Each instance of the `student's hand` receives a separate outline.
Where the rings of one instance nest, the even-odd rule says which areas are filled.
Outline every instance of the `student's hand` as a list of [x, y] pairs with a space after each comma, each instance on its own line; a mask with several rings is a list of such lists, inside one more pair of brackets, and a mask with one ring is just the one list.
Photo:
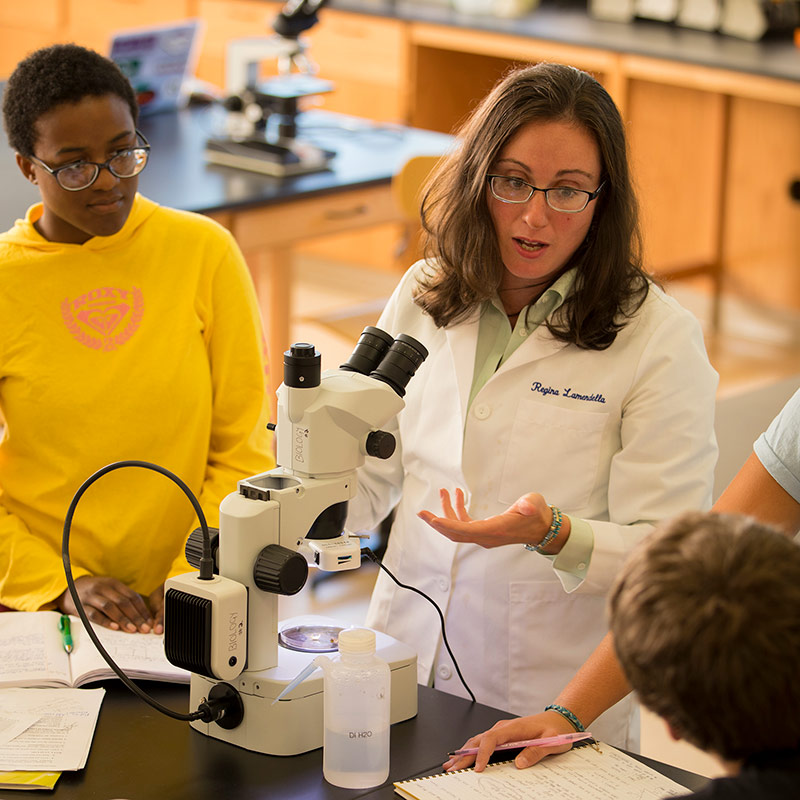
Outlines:
[[153, 632], [157, 634], [162, 634], [164, 629], [163, 627], [164, 609], [164, 587], [163, 584], [155, 590], [149, 595], [148, 602], [154, 622], [153, 627]]
[[[535, 493], [523, 495], [503, 513], [483, 520], [472, 520], [466, 510], [463, 490], [456, 488], [454, 509], [448, 490], [440, 489], [440, 495], [444, 516], [440, 517], [424, 510], [417, 513], [420, 518], [444, 536], [458, 543], [472, 543], [488, 548], [511, 544], [535, 544], [541, 541], [548, 531], [554, 514], [542, 495]], [[549, 553], [559, 552], [569, 535], [569, 519], [564, 517], [561, 533], [545, 551]]]
[[[153, 624], [152, 615], [141, 595], [117, 579], [106, 576], [83, 576], [74, 581], [77, 591], [88, 618], [92, 622], [111, 629], [134, 633], [138, 632], [147, 633], [151, 631]], [[68, 589], [56, 601], [57, 607], [62, 613], [77, 614], [77, 610]]]
[[[447, 772], [466, 768], [474, 764], [476, 773], [484, 770], [495, 747], [500, 744], [542, 738], [576, 732], [571, 724], [561, 715], [552, 711], [546, 711], [538, 714], [511, 720], [504, 720], [497, 723], [489, 730], [470, 739], [459, 749], [479, 747], [478, 755], [453, 756], [443, 764], [443, 769]], [[524, 748], [514, 759], [517, 768], [525, 768], [531, 766], [550, 754], [565, 752], [571, 748], [571, 744], [564, 744], [556, 746]]]

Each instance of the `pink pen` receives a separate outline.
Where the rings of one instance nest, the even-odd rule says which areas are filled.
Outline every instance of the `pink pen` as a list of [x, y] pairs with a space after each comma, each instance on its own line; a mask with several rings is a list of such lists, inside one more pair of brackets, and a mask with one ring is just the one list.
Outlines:
[[[505, 743], [497, 746], [494, 751], [522, 748], [533, 746], [549, 746], [574, 742], [591, 738], [591, 731], [563, 734], [555, 736], [529, 740]], [[473, 755], [478, 753], [478, 748], [467, 748], [448, 753], [448, 756]]]

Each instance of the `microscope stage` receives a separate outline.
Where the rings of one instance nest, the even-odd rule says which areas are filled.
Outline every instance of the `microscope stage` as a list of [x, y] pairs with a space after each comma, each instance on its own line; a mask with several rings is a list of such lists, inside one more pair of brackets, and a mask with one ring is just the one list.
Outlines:
[[231, 138], [217, 138], [207, 140], [205, 154], [206, 160], [210, 163], [242, 169], [278, 177], [285, 177], [306, 174], [327, 169], [335, 153], [297, 139], [287, 140], [286, 144], [271, 143], [264, 139], [254, 138], [242, 140]]
[[[294, 755], [322, 747], [323, 737], [323, 677], [321, 669], [316, 671], [278, 702], [273, 701], [284, 689], [320, 652], [303, 652], [278, 647], [278, 666], [268, 670], [246, 671], [229, 683], [240, 692], [245, 708], [244, 721], [237, 727], [227, 731], [214, 723], [191, 722], [192, 727], [208, 735], [247, 749], [272, 755]], [[388, 663], [391, 671], [391, 705], [390, 720], [392, 724], [412, 718], [417, 715], [417, 656], [411, 648], [386, 634], [376, 631], [376, 654]], [[193, 673], [191, 680], [191, 706], [195, 708], [218, 682]], [[314, 616], [302, 616], [280, 622], [280, 629], [302, 625], [337, 626], [336, 620]]]

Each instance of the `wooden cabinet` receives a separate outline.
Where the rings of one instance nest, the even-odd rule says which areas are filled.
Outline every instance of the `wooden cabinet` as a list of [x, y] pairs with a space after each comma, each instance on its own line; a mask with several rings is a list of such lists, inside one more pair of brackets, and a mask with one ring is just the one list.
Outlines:
[[197, 12], [195, 0], [102, 0], [101, 4], [76, 0], [68, 0], [67, 23], [61, 37], [65, 41], [73, 41], [103, 53], [109, 52], [112, 33], [120, 30], [133, 29], [146, 25], [168, 24], [196, 16]]
[[62, 39], [67, 13], [67, 0], [30, 0], [24, 3], [6, 1], [0, 3], [0, 79], [5, 79], [11, 72], [17, 63], [30, 52], [40, 47], [54, 43]]
[[451, 133], [504, 73], [514, 65], [550, 60], [573, 64], [594, 74], [613, 95], [619, 91], [616, 81], [616, 55], [608, 51], [580, 48], [528, 38], [413, 22], [410, 27], [409, 97], [409, 125]]
[[0, 4], [0, 79], [5, 79], [21, 59], [34, 50], [57, 42], [73, 42], [105, 53], [109, 52], [111, 34], [119, 30], [136, 28], [144, 25], [163, 24], [197, 16], [197, 0], [103, 0], [99, 2], [84, 0], [30, 0], [23, 2], [4, 0]]
[[728, 178], [726, 186], [723, 249], [726, 275], [733, 290], [765, 308], [800, 308], [800, 202], [790, 197], [790, 184], [800, 179], [800, 106], [742, 98], [731, 98], [728, 156]]
[[725, 100], [722, 95], [690, 88], [633, 79], [627, 87], [627, 121], [633, 174], [640, 201], [646, 258], [652, 269], [662, 276], [677, 275], [691, 271], [715, 271], [718, 265], [718, 230], [720, 222], [720, 198], [725, 142]]
[[[729, 69], [704, 66], [676, 58], [636, 55], [613, 49], [526, 36], [467, 27], [374, 15], [326, 7], [321, 13], [322, 23], [307, 33], [320, 76], [334, 82], [335, 91], [318, 99], [321, 107], [383, 122], [395, 121], [450, 133], [511, 65], [548, 60], [569, 63], [591, 72], [605, 85], [621, 109], [628, 129], [633, 168], [642, 208], [647, 264], [662, 277], [704, 272], [753, 299], [773, 307], [800, 309], [800, 203], [789, 196], [789, 184], [800, 179], [800, 83]], [[205, 36], [197, 70], [198, 77], [223, 87], [227, 43], [231, 38], [270, 35], [272, 19], [283, 3], [256, 0], [31, 0], [27, 4], [0, 3], [0, 75], [7, 75], [19, 59], [36, 47], [67, 38], [105, 51], [111, 30], [198, 16], [206, 21]], [[399, 236], [396, 225], [372, 233], [374, 241], [362, 247], [350, 234], [308, 243], [308, 251], [391, 269], [393, 249]], [[267, 60], [263, 65], [264, 75], [273, 74], [277, 66]]]
[[405, 122], [408, 115], [405, 78], [407, 70], [406, 61], [408, 52], [406, 40], [407, 26], [398, 20], [359, 15], [326, 8], [320, 13], [325, 22], [309, 31], [311, 57], [319, 68], [319, 76], [332, 81], [335, 87], [333, 92], [321, 98], [321, 104], [327, 110], [360, 116], [380, 121]]
[[[204, 39], [196, 71], [197, 77], [220, 87], [225, 86], [225, 61], [227, 44], [231, 39], [249, 37], [265, 36], [271, 33], [271, 21], [281, 7], [280, 3], [262, 2], [258, 0], [198, 0], [198, 16], [205, 21]], [[269, 65], [264, 64], [265, 74], [275, 74], [269, 71]]]

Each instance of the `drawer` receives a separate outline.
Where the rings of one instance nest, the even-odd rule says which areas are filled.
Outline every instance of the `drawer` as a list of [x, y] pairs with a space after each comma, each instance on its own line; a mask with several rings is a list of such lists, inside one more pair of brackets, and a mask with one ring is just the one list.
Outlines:
[[237, 212], [232, 216], [232, 231], [242, 249], [248, 251], [264, 248], [289, 246], [305, 239], [398, 220], [399, 215], [391, 193], [389, 182], [383, 185], [328, 195], [316, 198], [278, 204], [268, 207]]
[[348, 80], [367, 81], [388, 86], [397, 86], [404, 78], [406, 51], [406, 25], [400, 21], [377, 18], [323, 8], [320, 12], [320, 24], [309, 31], [310, 57], [319, 67], [320, 77], [336, 80]]

